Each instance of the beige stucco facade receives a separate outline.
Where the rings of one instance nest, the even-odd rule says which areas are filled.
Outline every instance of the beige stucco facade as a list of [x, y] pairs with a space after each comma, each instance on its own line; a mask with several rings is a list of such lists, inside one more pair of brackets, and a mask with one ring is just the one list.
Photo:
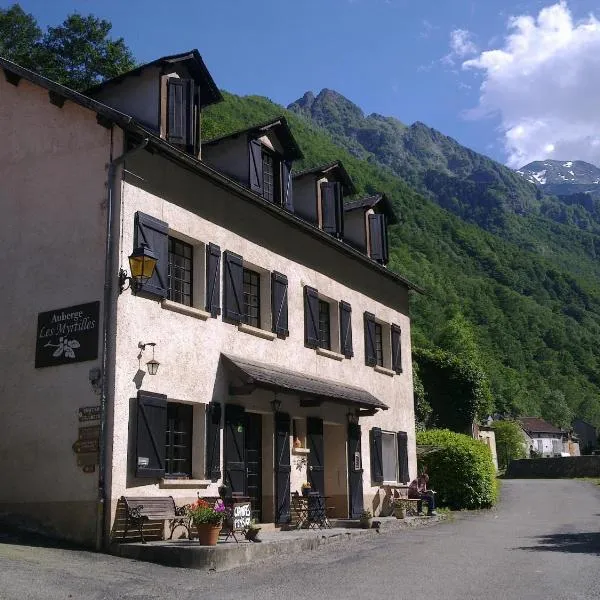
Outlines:
[[[119, 496], [172, 495], [179, 505], [200, 496], [216, 496], [219, 482], [205, 479], [206, 407], [209, 402], [242, 405], [246, 411], [262, 415], [262, 519], [274, 520], [273, 391], [259, 389], [246, 396], [231, 396], [232, 375], [223, 365], [223, 354], [290, 369], [299, 374], [363, 388], [390, 408], [361, 418], [364, 505], [378, 514], [391, 488], [371, 482], [369, 431], [374, 426], [390, 432], [407, 431], [410, 479], [416, 475], [415, 440], [408, 287], [335, 245], [235, 189], [156, 154], [143, 151], [117, 169], [113, 195], [114, 204], [113, 289], [107, 363], [106, 528], [111, 531]], [[0, 358], [5, 369], [0, 382], [0, 469], [8, 484], [0, 487], [0, 512], [24, 514], [54, 528], [60, 535], [90, 544], [97, 538], [98, 470], [83, 472], [72, 447], [78, 436], [78, 408], [99, 404], [98, 388], [90, 383], [90, 370], [101, 367], [101, 339], [96, 360], [35, 369], [36, 318], [40, 312], [103, 299], [106, 236], [107, 164], [125, 150], [123, 130], [98, 125], [95, 112], [68, 101], [61, 107], [49, 102], [48, 91], [23, 79], [15, 86], [0, 76], [0, 179], [0, 207], [4, 215], [0, 268], [7, 285], [0, 300]], [[128, 270], [127, 257], [133, 250], [135, 213], [139, 211], [168, 223], [169, 235], [194, 246], [194, 301], [191, 309], [168, 301], [161, 302], [127, 290], [120, 295], [116, 283], [119, 266]], [[139, 390], [167, 395], [168, 401], [193, 405], [192, 472], [190, 479], [142, 479], [135, 476], [135, 439], [136, 397]], [[209, 243], [242, 256], [245, 263], [261, 274], [261, 330], [230, 324], [205, 312], [205, 249]], [[303, 446], [306, 442], [306, 418], [315, 417], [323, 420], [325, 492], [333, 501], [336, 516], [348, 516], [347, 425], [351, 405], [330, 401], [307, 407], [296, 394], [278, 394], [282, 412], [289, 413]], [[401, 326], [402, 373], [365, 365], [363, 313], [372, 313], [383, 327]], [[312, 287], [331, 303], [334, 324], [332, 352], [305, 347], [303, 287]], [[271, 333], [269, 274], [275, 270], [288, 277], [289, 336], [282, 340]], [[353, 358], [344, 358], [335, 344], [337, 305], [342, 300], [352, 306]], [[306, 455], [291, 449], [290, 491], [298, 491], [307, 477]], [[139, 343], [153, 342], [160, 367], [156, 376], [148, 375], [145, 364], [151, 355], [140, 352]], [[385, 367], [389, 367], [390, 344], [384, 341]]]

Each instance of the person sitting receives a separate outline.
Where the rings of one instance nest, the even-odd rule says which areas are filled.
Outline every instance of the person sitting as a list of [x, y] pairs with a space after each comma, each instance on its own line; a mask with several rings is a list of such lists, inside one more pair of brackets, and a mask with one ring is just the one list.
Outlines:
[[428, 506], [428, 516], [434, 516], [437, 514], [435, 510], [435, 492], [427, 488], [429, 477], [424, 467], [420, 475], [410, 483], [408, 490], [408, 498], [416, 499], [420, 500], [417, 504], [417, 511], [419, 515], [422, 515], [422, 504], [424, 500]]

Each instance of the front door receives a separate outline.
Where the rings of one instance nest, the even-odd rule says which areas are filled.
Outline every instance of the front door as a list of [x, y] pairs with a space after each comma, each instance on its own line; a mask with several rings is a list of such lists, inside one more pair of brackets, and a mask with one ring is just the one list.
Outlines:
[[261, 522], [262, 511], [262, 415], [254, 413], [246, 413], [245, 450], [246, 474], [246, 495], [250, 498], [252, 505], [252, 517]]
[[323, 496], [325, 492], [324, 485], [324, 453], [323, 430], [323, 423], [322, 419], [309, 417], [307, 420], [307, 436], [309, 453], [308, 456], [308, 478], [312, 491], [318, 492]]
[[348, 473], [349, 495], [349, 516], [354, 519], [359, 518], [364, 508], [363, 501], [363, 476], [361, 449], [361, 430], [360, 425], [353, 423], [349, 423], [348, 430]]
[[290, 478], [291, 474], [290, 455], [290, 418], [288, 414], [277, 412], [275, 416], [275, 523], [288, 523], [291, 517], [290, 508]]

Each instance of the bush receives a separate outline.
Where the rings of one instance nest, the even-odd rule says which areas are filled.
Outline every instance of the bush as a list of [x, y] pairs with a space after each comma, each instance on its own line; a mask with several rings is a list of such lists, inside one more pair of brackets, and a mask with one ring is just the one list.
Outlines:
[[429, 486], [437, 492], [436, 497], [438, 503], [456, 509], [471, 509], [491, 507], [497, 500], [498, 490], [494, 466], [489, 448], [486, 444], [463, 434], [454, 433], [448, 430], [441, 429], [417, 432], [417, 444], [438, 447], [438, 451], [429, 453], [420, 459], [420, 467], [425, 466], [430, 477]]
[[522, 429], [518, 423], [508, 420], [494, 421], [491, 426], [494, 431], [499, 467], [505, 470], [512, 459], [525, 458], [524, 439]]

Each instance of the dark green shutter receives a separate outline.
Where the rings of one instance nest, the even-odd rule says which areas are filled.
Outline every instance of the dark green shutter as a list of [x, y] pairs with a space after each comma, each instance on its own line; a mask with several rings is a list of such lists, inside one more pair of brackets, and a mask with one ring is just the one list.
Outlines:
[[263, 194], [263, 176], [262, 153], [262, 146], [260, 142], [256, 140], [250, 140], [249, 145], [249, 175], [250, 189], [255, 192], [261, 195]]
[[281, 166], [282, 198], [282, 204], [284, 208], [290, 212], [294, 212], [293, 197], [293, 190], [291, 170], [291, 162], [283, 161]]
[[365, 348], [365, 363], [369, 366], [373, 366], [377, 363], [375, 337], [375, 317], [372, 313], [366, 312], [364, 314], [364, 326]]
[[277, 412], [275, 415], [275, 504], [276, 510], [275, 523], [287, 523], [291, 520], [290, 501], [290, 479], [291, 475], [290, 452], [290, 436], [291, 432], [290, 423], [290, 418], [288, 414]]
[[137, 401], [136, 448], [136, 477], [154, 478], [163, 477], [165, 473], [165, 462], [167, 419], [167, 396], [139, 390]]
[[351, 358], [353, 355], [352, 328], [351, 312], [351, 305], [344, 301], [340, 301], [339, 307], [340, 313], [340, 341], [341, 353], [347, 358]]
[[399, 326], [392, 324], [391, 327], [392, 360], [392, 368], [397, 374], [402, 373], [402, 363], [401, 340], [401, 330]]
[[348, 477], [349, 499], [349, 514], [350, 518], [355, 519], [359, 518], [364, 509], [363, 488], [363, 474], [361, 450], [361, 426], [355, 423], [348, 423]]
[[195, 142], [194, 120], [194, 81], [190, 79], [183, 79], [171, 77], [167, 79], [168, 85], [168, 93], [167, 110], [168, 114], [167, 133], [167, 142], [174, 144], [188, 146], [193, 146]]
[[304, 290], [304, 310], [305, 332], [305, 342], [306, 346], [313, 348], [317, 347], [319, 343], [319, 306], [318, 293], [316, 289], [305, 285]]
[[325, 491], [324, 454], [323, 421], [321, 418], [313, 417], [307, 417], [306, 421], [307, 431], [307, 449], [309, 450], [308, 459], [308, 480], [311, 485], [311, 491], [317, 492], [323, 495]]
[[221, 404], [212, 402], [207, 405], [206, 412], [206, 449], [205, 472], [205, 477], [215, 482], [221, 478], [221, 452], [220, 437], [221, 415]]
[[399, 483], [405, 483], [410, 481], [408, 463], [408, 446], [407, 433], [400, 430], [397, 434], [398, 467], [399, 477]]
[[134, 247], [136, 248], [144, 243], [153, 251], [157, 258], [157, 262], [154, 273], [151, 279], [144, 283], [138, 288], [138, 292], [142, 292], [147, 295], [156, 296], [160, 298], [166, 298], [168, 286], [168, 225], [167, 223], [141, 212], [136, 212], [135, 216]]
[[220, 268], [221, 254], [219, 246], [211, 243], [210, 242], [206, 248], [206, 310], [210, 313], [212, 317], [216, 317], [221, 313], [220, 302]]
[[383, 467], [382, 444], [382, 432], [380, 428], [373, 427], [370, 431], [370, 449], [371, 479], [373, 483], [379, 484], [383, 484]]
[[241, 406], [225, 404], [224, 454], [224, 460], [225, 482], [231, 493], [246, 495], [246, 471], [245, 448], [245, 409]]
[[383, 264], [387, 264], [389, 258], [387, 228], [386, 216], [382, 214], [371, 214], [369, 218], [370, 253], [370, 257], [374, 260]]
[[341, 185], [337, 182], [325, 182], [321, 184], [321, 205], [322, 227], [324, 231], [336, 237], [342, 238], [343, 234], [343, 203], [341, 191]]
[[288, 324], [288, 280], [286, 276], [280, 273], [274, 271], [271, 275], [271, 294], [272, 316], [272, 331], [283, 338], [289, 335]]
[[232, 322], [240, 323], [242, 319], [243, 315], [243, 260], [241, 256], [226, 250], [223, 254], [224, 260], [224, 273], [223, 277], [224, 299], [224, 318]]

